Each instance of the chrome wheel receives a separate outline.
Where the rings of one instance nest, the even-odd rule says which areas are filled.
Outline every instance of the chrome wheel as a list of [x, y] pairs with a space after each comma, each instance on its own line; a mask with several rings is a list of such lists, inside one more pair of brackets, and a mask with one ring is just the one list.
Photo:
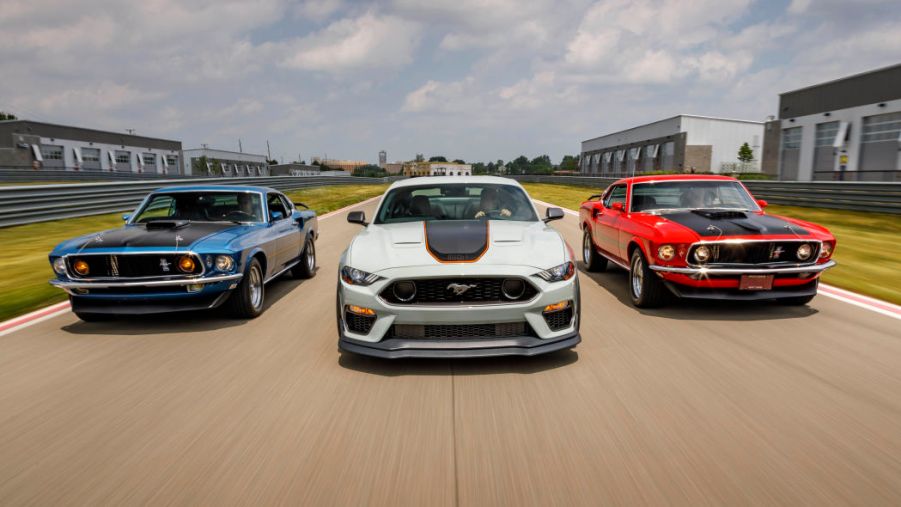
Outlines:
[[308, 271], [312, 273], [315, 269], [316, 264], [315, 249], [314, 242], [310, 241], [307, 246], [305, 254], [305, 263], [306, 261]]
[[630, 272], [631, 282], [631, 288], [634, 299], [638, 299], [641, 298], [643, 285], [644, 285], [644, 276], [643, 261], [641, 255], [633, 255]]
[[253, 308], [257, 309], [262, 306], [263, 296], [263, 286], [262, 275], [258, 267], [255, 265], [250, 268], [249, 279], [250, 301]]
[[583, 236], [583, 262], [587, 265], [591, 264], [592, 247], [591, 242], [590, 235], [586, 232]]

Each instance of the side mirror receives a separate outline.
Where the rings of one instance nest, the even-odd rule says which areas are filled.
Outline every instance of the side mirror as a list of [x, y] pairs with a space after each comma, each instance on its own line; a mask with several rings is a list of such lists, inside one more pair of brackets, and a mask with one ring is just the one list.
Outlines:
[[130, 214], [124, 214], [123, 216], [122, 214], [122, 219], [127, 222], [130, 218]]
[[353, 211], [348, 213], [347, 220], [349, 223], [358, 224], [363, 226], [367, 226], [368, 224], [365, 219], [365, 213], [362, 211]]
[[283, 213], [280, 211], [271, 211], [270, 213], [271, 217], [271, 221], [276, 221], [281, 220], [285, 218]]
[[611, 208], [612, 210], [621, 212], [625, 209], [623, 203], [619, 202], [615, 202], [611, 204]]
[[756, 202], [761, 209], [765, 208], [768, 206], [768, 202], [767, 201], [762, 199], [758, 199]]
[[293, 202], [294, 206], [297, 207], [301, 207], [306, 209], [310, 209], [307, 205], [301, 202]]
[[595, 194], [588, 197], [587, 201], [592, 201], [590, 200], [598, 199], [602, 197], [602, 194]]
[[564, 218], [564, 213], [561, 208], [553, 207], [549, 207], [546, 211], [546, 216], [544, 220], [545, 223], [552, 221], [557, 220]]

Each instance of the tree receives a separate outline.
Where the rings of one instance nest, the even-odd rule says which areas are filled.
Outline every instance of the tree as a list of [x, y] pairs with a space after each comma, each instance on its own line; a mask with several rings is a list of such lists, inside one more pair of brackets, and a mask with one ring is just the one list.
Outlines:
[[14, 120], [18, 119], [14, 114], [8, 113], [0, 111], [0, 121], [10, 120]]
[[429, 162], [443, 162], [445, 163], [449, 161], [443, 156], [433, 156], [429, 158]]
[[364, 177], [383, 177], [387, 176], [387, 172], [382, 168], [376, 165], [370, 164], [366, 164], [368, 165], [361, 166], [354, 169], [351, 176]]
[[268, 165], [277, 165], [279, 164], [278, 160], [274, 159], [267, 159], [266, 161]]
[[422, 162], [425, 160], [423, 155], [421, 154], [416, 154], [415, 158], [415, 162]]
[[753, 151], [746, 141], [738, 150], [738, 160], [746, 163], [754, 161]]
[[466, 164], [466, 162], [464, 160], [460, 159], [454, 159], [453, 162], [455, 164]]
[[579, 155], [574, 156], [570, 155], [564, 155], [561, 161], [560, 166], [560, 170], [567, 171], [572, 171], [579, 172]]

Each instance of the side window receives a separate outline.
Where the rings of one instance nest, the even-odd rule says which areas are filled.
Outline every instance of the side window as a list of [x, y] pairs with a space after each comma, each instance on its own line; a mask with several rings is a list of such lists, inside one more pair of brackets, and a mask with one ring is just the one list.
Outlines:
[[617, 185], [610, 190], [606, 195], [603, 202], [605, 208], [611, 208], [614, 203], [618, 202], [625, 206], [626, 198], [626, 185]]
[[[267, 207], [269, 212], [270, 220], [273, 221], [286, 218], [288, 214], [284, 204], [281, 199], [279, 195], [275, 194], [270, 194], [267, 199]], [[282, 218], [276, 218], [274, 213], [280, 213]]]
[[294, 207], [292, 202], [288, 200], [286, 196], [282, 195], [281, 194], [280, 198], [287, 212], [286, 216], [294, 211]]

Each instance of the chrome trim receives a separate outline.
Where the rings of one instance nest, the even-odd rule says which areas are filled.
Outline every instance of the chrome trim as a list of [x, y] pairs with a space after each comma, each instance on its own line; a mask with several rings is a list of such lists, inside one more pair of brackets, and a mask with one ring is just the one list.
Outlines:
[[[77, 253], [64, 254], [62, 257], [64, 259], [67, 269], [67, 276], [76, 279], [68, 274], [69, 263], [68, 259], [71, 255], [75, 257], [97, 255], [117, 256], [140, 255], [193, 255], [203, 269], [200, 274], [186, 274], [160, 275], [136, 277], [125, 277], [123, 278], [129, 280], [142, 280], [164, 278], [168, 276], [201, 277], [207, 273], [206, 266], [201, 255], [192, 250], [174, 251], [170, 250], [166, 251], [155, 251], [131, 252], [99, 252]], [[79, 280], [88, 281], [97, 281], [122, 280], [123, 277], [96, 277], [98, 278], [78, 278]], [[233, 256], [233, 254], [206, 254], [215, 256], [220, 255], [228, 255]]]
[[604, 257], [609, 261], [613, 263], [619, 267], [629, 272], [631, 269], [627, 264], [622, 263], [599, 249], [595, 249], [595, 251]]
[[272, 280], [276, 278], [295, 266], [300, 263], [300, 260], [297, 260], [280, 271], [267, 279], [262, 283], [266, 284], [268, 283]]
[[158, 280], [152, 281], [124, 282], [87, 282], [83, 281], [73, 282], [58, 280], [49, 280], [51, 285], [64, 289], [116, 288], [139, 287], [178, 286], [201, 284], [208, 284], [241, 279], [244, 274], [238, 273], [239, 274], [223, 275], [199, 279]]
[[658, 272], [692, 275], [732, 275], [755, 274], [788, 274], [811, 273], [818, 273], [835, 266], [836, 262], [832, 260], [825, 263], [806, 266], [796, 266], [776, 268], [763, 268], [759, 269], [749, 268], [737, 269], [731, 268], [699, 267], [701, 268], [687, 267], [672, 267], [656, 265], [649, 266], [651, 270]]

